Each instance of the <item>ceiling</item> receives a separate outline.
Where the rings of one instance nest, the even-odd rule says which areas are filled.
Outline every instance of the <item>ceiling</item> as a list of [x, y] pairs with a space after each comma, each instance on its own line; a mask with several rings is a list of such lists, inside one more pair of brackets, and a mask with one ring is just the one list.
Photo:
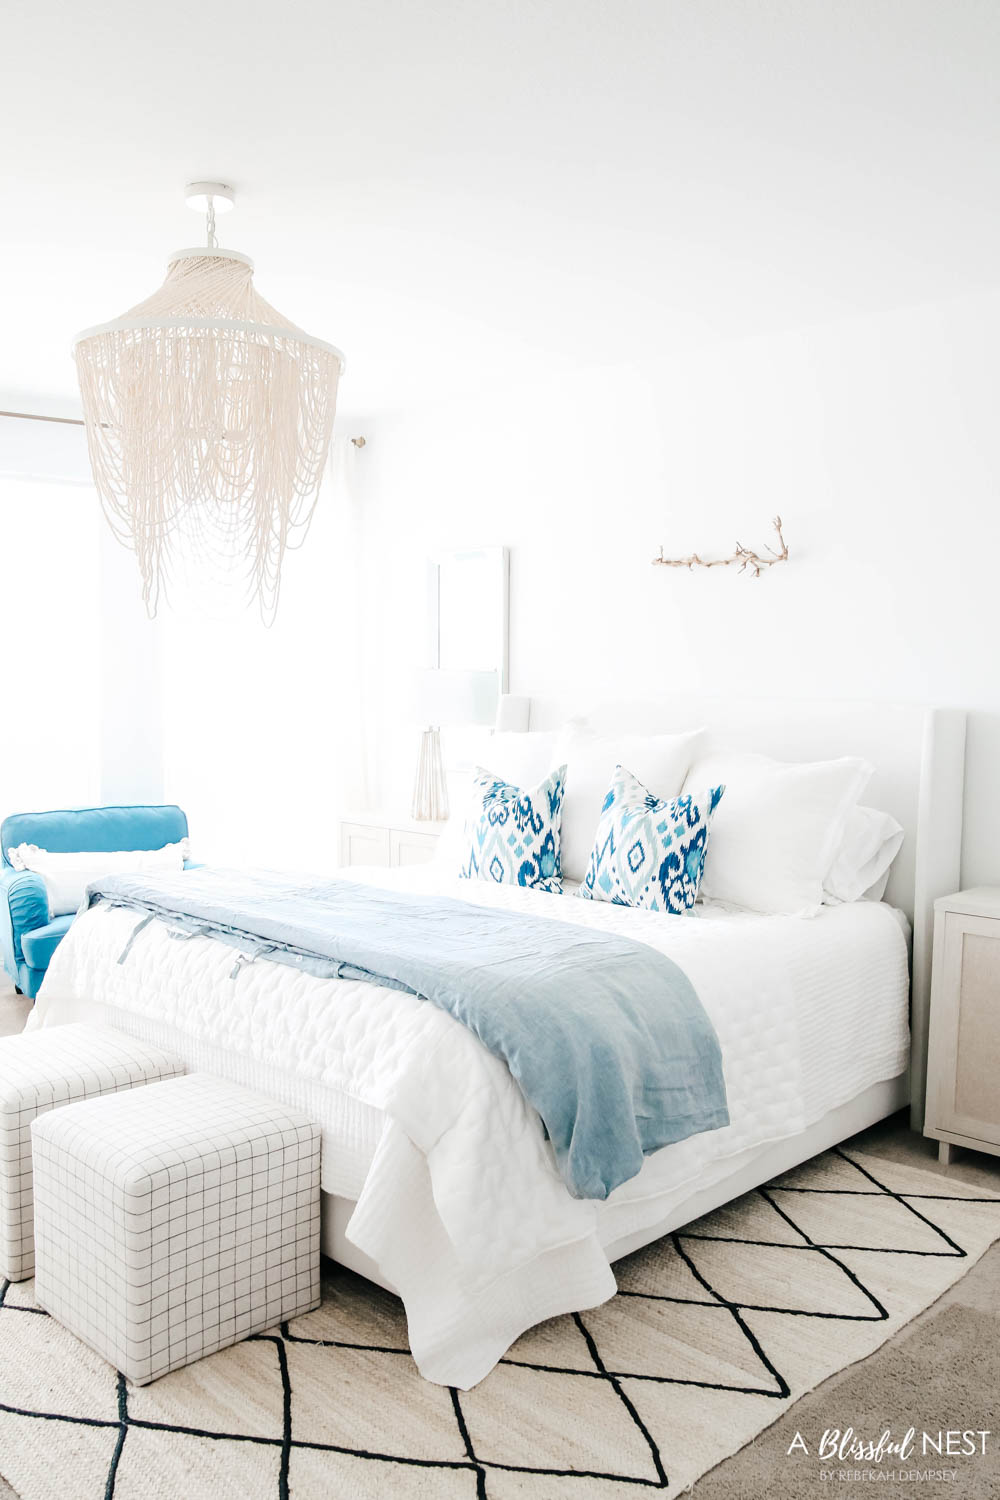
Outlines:
[[187, 180], [222, 179], [238, 189], [237, 212], [220, 219], [220, 241], [254, 256], [259, 290], [293, 320], [347, 352], [342, 409], [358, 415], [492, 386], [511, 402], [531, 375], [661, 355], [697, 344], [997, 286], [999, 261], [1000, 7], [992, 0], [418, 0], [196, 0], [155, 7], [130, 0], [7, 0], [0, 82], [3, 326], [0, 348], [0, 405], [73, 411], [72, 332], [120, 314], [159, 284], [169, 250], [201, 241], [202, 225], [182, 202]]

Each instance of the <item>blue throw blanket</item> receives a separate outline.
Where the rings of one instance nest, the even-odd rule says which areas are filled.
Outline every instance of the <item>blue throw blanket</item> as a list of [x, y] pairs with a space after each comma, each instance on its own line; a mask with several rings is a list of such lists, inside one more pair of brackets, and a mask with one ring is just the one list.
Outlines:
[[103, 901], [144, 912], [143, 923], [159, 917], [178, 930], [217, 937], [242, 951], [233, 971], [257, 956], [293, 965], [316, 975], [346, 977], [399, 988], [434, 1003], [470, 1029], [490, 1052], [502, 1059], [543, 1122], [567, 1187], [575, 1197], [601, 1199], [639, 1172], [645, 1153], [729, 1123], [718, 1038], [689, 980], [674, 962], [645, 944], [555, 920], [467, 904], [453, 899], [412, 895], [347, 882], [293, 879], [276, 874], [197, 869], [174, 875], [104, 877], [88, 887], [88, 905]]

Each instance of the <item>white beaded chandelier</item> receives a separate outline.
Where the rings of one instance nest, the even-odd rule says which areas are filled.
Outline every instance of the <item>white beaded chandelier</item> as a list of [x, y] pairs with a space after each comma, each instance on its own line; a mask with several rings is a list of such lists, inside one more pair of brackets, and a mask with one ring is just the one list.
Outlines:
[[173, 547], [227, 582], [241, 577], [268, 624], [275, 617], [284, 549], [302, 541], [315, 508], [333, 427], [338, 383], [344, 362], [340, 351], [291, 324], [253, 289], [253, 262], [242, 253], [218, 248], [214, 212], [232, 207], [234, 194], [222, 184], [200, 183], [187, 187], [187, 202], [207, 214], [207, 247], [174, 252], [163, 287], [120, 318], [79, 334], [74, 344], [93, 477], [112, 531], [137, 553], [147, 611], [153, 616], [170, 575]]

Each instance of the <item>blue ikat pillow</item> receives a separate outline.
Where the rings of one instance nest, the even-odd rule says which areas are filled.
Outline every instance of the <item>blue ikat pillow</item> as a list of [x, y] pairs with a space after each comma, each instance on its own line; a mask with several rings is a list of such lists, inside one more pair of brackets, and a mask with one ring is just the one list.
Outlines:
[[552, 893], [562, 893], [560, 846], [561, 815], [566, 773], [564, 765], [533, 790], [512, 786], [479, 767], [474, 776], [472, 809], [465, 824], [463, 856], [459, 873], [462, 878], [486, 880], [500, 884], [533, 888]]
[[579, 897], [680, 915], [694, 906], [702, 876], [711, 820], [725, 789], [722, 785], [706, 791], [704, 797], [683, 796], [659, 801], [630, 771], [618, 765], [603, 806], [585, 880], [578, 892]]

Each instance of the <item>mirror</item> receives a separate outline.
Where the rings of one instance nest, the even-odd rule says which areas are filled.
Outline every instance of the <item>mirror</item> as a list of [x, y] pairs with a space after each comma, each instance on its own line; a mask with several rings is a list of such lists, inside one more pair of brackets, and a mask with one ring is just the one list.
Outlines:
[[431, 641], [430, 666], [450, 671], [498, 672], [501, 692], [508, 691], [508, 612], [509, 568], [508, 551], [504, 546], [443, 553], [432, 565], [430, 596], [431, 606]]

